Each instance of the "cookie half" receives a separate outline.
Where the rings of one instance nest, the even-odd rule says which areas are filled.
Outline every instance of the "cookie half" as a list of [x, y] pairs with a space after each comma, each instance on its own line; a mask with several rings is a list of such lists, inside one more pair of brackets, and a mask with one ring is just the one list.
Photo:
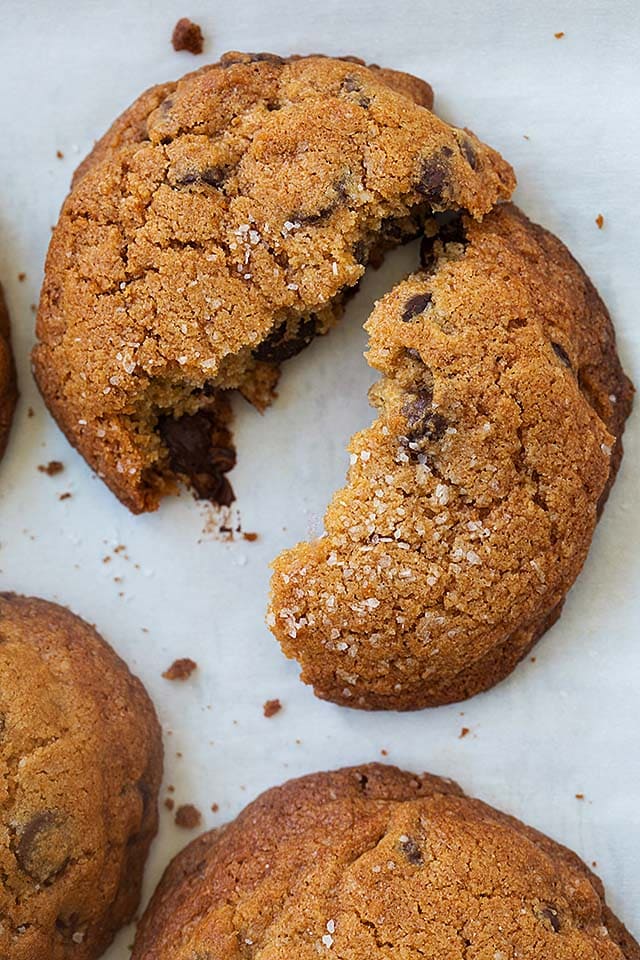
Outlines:
[[157, 800], [162, 770], [162, 737], [152, 704], [143, 687], [94, 629], [65, 609], [46, 601], [0, 593], [0, 877], [0, 957], [16, 960], [93, 960], [102, 954], [119, 928], [131, 920], [138, 906], [144, 863], [157, 827]]
[[10, 339], [10, 321], [2, 288], [0, 285], [0, 460], [6, 448], [14, 412], [18, 397], [15, 366]]
[[351, 440], [351, 465], [346, 487], [336, 493], [325, 517], [325, 536], [282, 553], [275, 561], [268, 622], [287, 655], [300, 660], [303, 678], [320, 697], [358, 708], [412, 709], [465, 699], [504, 678], [559, 615], [564, 598], [584, 563], [597, 519], [622, 457], [621, 435], [632, 404], [632, 387], [619, 364], [610, 317], [592, 284], [561, 242], [510, 205], [500, 205], [479, 224], [464, 216], [432, 223], [423, 243], [423, 268], [380, 300], [366, 326], [370, 335], [368, 362], [383, 375], [370, 394], [379, 418]]
[[335, 957], [344, 960], [388, 958], [487, 958], [534, 957], [538, 960], [639, 960], [640, 947], [606, 906], [601, 883], [575, 854], [520, 822], [462, 793], [455, 783], [437, 777], [405, 773], [393, 767], [373, 765], [304, 777], [264, 793], [226, 828], [203, 835], [179, 854], [169, 867], [138, 929], [132, 960], [191, 960], [197, 956], [232, 960]]
[[351, 59], [234, 54], [181, 80], [149, 90], [118, 120], [79, 169], [51, 240], [37, 322], [38, 343], [33, 354], [36, 379], [51, 411], [70, 440], [117, 495], [134, 512], [156, 509], [162, 495], [175, 491], [180, 480], [190, 483], [198, 495], [229, 504], [233, 496], [224, 476], [234, 461], [226, 391], [237, 389], [261, 410], [271, 401], [280, 364], [337, 322], [346, 293], [358, 283], [371, 256], [416, 235], [428, 213], [463, 208], [478, 218], [513, 190], [514, 174], [501, 157], [467, 131], [450, 126], [431, 113], [431, 88], [418, 79]]

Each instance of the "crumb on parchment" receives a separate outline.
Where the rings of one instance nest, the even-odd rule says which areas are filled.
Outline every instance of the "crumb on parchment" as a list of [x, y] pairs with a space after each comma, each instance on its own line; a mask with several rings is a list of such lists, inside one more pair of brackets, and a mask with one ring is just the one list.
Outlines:
[[199, 25], [193, 22], [188, 18], [184, 17], [177, 21], [172, 34], [172, 44], [175, 51], [187, 51], [195, 55], [203, 53], [204, 41], [202, 31]]
[[176, 680], [181, 681], [187, 680], [197, 668], [197, 663], [189, 658], [179, 658], [174, 661], [168, 669], [163, 672], [162, 676], [166, 679], [172, 681]]

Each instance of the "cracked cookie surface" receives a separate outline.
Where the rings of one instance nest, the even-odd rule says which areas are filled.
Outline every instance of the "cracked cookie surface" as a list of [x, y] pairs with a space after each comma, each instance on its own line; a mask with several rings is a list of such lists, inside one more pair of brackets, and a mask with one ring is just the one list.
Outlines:
[[463, 794], [454, 782], [427, 775], [418, 776], [376, 764], [304, 777], [264, 793], [225, 828], [203, 835], [180, 853], [170, 865], [139, 926], [132, 960], [205, 960], [317, 960], [318, 956], [343, 960], [401, 957], [405, 960], [511, 960], [515, 957], [534, 957], [538, 960], [639, 960], [640, 948], [606, 906], [602, 885], [575, 854], [513, 818]]
[[506, 676], [559, 615], [564, 598], [583, 565], [601, 507], [615, 476], [622, 455], [621, 436], [634, 392], [619, 363], [610, 317], [592, 284], [561, 242], [506, 203], [477, 223], [463, 217], [431, 225], [422, 247], [423, 270], [404, 281], [379, 302], [366, 325], [370, 335], [368, 362], [384, 375], [370, 394], [380, 414], [372, 426], [352, 437], [348, 485], [336, 493], [325, 515], [326, 536], [284, 552], [275, 561], [268, 623], [288, 656], [300, 660], [303, 678], [323, 698], [358, 708], [412, 709], [461, 700], [493, 685]]
[[0, 959], [7, 960], [93, 960], [102, 954], [119, 928], [129, 921], [138, 907], [144, 862], [157, 828], [157, 798], [162, 770], [161, 732], [151, 703], [141, 684], [94, 629], [62, 607], [41, 600], [4, 593], [0, 595], [0, 883]]
[[[260, 409], [270, 402], [281, 362], [331, 327], [340, 315], [345, 293], [357, 284], [370, 257], [417, 234], [427, 211], [463, 208], [478, 218], [514, 189], [513, 172], [500, 156], [467, 131], [452, 127], [432, 114], [430, 86], [409, 75], [364, 65], [361, 61], [313, 56], [286, 60], [270, 54], [228, 54], [217, 64], [145, 93], [116, 123], [81, 166], [52, 237], [38, 315], [34, 370], [45, 401], [70, 440], [127, 506], [135, 512], [156, 508], [161, 497], [192, 476], [173, 454], [159, 425], [173, 419], [173, 437], [196, 414], [215, 416], [222, 390], [237, 389]], [[209, 465], [198, 458], [196, 490], [219, 490], [229, 499], [223, 476], [234, 451], [229, 447]], [[213, 479], [203, 481], [204, 466]]]
[[5, 452], [14, 412], [18, 396], [16, 380], [16, 373], [10, 338], [10, 322], [3, 291], [0, 284], [0, 460]]

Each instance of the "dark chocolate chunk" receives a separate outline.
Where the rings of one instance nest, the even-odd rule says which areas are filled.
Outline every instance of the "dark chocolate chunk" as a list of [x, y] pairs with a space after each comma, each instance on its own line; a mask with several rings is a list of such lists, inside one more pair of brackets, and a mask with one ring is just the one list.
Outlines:
[[549, 923], [554, 933], [559, 933], [561, 924], [558, 915], [558, 911], [553, 907], [547, 906], [540, 909], [538, 914], [540, 918]]
[[556, 342], [552, 342], [551, 345], [553, 350], [556, 355], [565, 366], [571, 369], [572, 367], [571, 361], [568, 355], [564, 349], [560, 344]]
[[67, 846], [63, 841], [60, 819], [52, 811], [44, 811], [35, 815], [20, 829], [15, 847], [15, 858], [22, 871], [41, 885], [49, 882], [64, 869], [68, 861], [68, 853]]
[[416, 459], [418, 454], [422, 453], [429, 443], [439, 441], [444, 436], [448, 426], [446, 418], [432, 409], [433, 392], [431, 386], [426, 386], [412, 396], [401, 409], [407, 421], [408, 431], [402, 441], [408, 448], [412, 457]]
[[362, 90], [362, 84], [360, 80], [354, 76], [348, 75], [342, 82], [341, 88], [347, 92], [358, 92]]
[[432, 203], [440, 203], [443, 198], [444, 190], [448, 183], [450, 167], [449, 158], [453, 152], [447, 147], [442, 147], [440, 152], [423, 159], [416, 185], [416, 190]]
[[434, 246], [437, 240], [442, 244], [453, 243], [458, 243], [466, 246], [467, 241], [465, 228], [461, 211], [448, 211], [441, 213], [437, 213], [434, 217], [437, 227], [437, 233], [432, 236], [423, 236], [420, 251], [420, 258], [423, 269], [432, 270], [436, 260]]
[[190, 170], [175, 178], [175, 184], [181, 187], [196, 184], [203, 184], [219, 188], [223, 186], [228, 172], [224, 167], [218, 167], [212, 166], [207, 167], [202, 170]]
[[423, 854], [417, 842], [414, 838], [404, 836], [400, 838], [400, 849], [403, 854], [410, 863], [415, 866], [420, 866], [424, 863]]
[[202, 182], [212, 186], [219, 187], [223, 185], [226, 178], [227, 172], [223, 167], [206, 167], [200, 175], [200, 179]]
[[371, 104], [371, 98], [361, 93], [362, 89], [362, 84], [358, 78], [351, 76], [347, 76], [342, 83], [341, 89], [347, 93], [354, 93], [359, 94], [355, 99], [358, 104], [366, 110]]
[[166, 415], [158, 421], [158, 430], [168, 449], [172, 469], [186, 479], [194, 489], [198, 498], [207, 499], [222, 506], [229, 506], [236, 498], [225, 474], [235, 466], [236, 456], [229, 431], [221, 425], [212, 411], [202, 410], [193, 414], [185, 415], [177, 419]]
[[431, 293], [425, 293], [423, 294], [417, 294], [411, 297], [406, 303], [401, 318], [403, 322], [410, 322], [417, 316], [423, 313], [430, 305], [432, 301], [432, 297]]
[[270, 334], [252, 352], [253, 358], [266, 363], [279, 364], [301, 352], [312, 340], [316, 333], [316, 316], [312, 314], [308, 317], [300, 320], [295, 332], [290, 332], [288, 322], [284, 321], [272, 330]]
[[432, 389], [425, 389], [416, 395], [402, 407], [402, 412], [411, 430], [422, 429], [426, 420], [430, 417], [433, 397]]

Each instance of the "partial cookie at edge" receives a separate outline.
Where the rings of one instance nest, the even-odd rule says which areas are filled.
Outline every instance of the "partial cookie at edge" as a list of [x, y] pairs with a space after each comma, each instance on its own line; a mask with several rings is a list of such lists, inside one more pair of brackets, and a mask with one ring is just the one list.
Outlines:
[[217, 955], [233, 960], [263, 957], [267, 960], [314, 960], [319, 955], [374, 959], [401, 947], [406, 958], [457, 956], [475, 947], [482, 955], [535, 956], [537, 960], [576, 960], [577, 956], [603, 960], [639, 960], [639, 946], [606, 906], [601, 882], [574, 853], [513, 818], [463, 794], [455, 783], [428, 775], [416, 776], [391, 767], [375, 764], [303, 777], [265, 792], [225, 828], [203, 835], [181, 852], [169, 866], [139, 926], [132, 960], [187, 960], [196, 955]]
[[0, 595], [0, 874], [4, 879], [0, 892], [0, 955], [16, 960], [93, 960], [102, 954], [120, 927], [130, 921], [139, 903], [142, 874], [149, 847], [158, 827], [157, 799], [162, 772], [162, 737], [154, 709], [143, 687], [94, 629], [64, 608], [42, 600], [4, 593]]

